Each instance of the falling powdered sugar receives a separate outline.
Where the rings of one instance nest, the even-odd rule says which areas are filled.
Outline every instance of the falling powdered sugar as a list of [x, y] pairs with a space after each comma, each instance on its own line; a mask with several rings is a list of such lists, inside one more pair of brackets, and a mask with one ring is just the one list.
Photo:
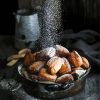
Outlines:
[[40, 25], [41, 23], [40, 27], [41, 25], [41, 44], [42, 48], [45, 48], [53, 45], [57, 43], [58, 42], [59, 32], [58, 32], [61, 28], [61, 1], [59, 0], [46, 0], [44, 3], [43, 7], [42, 8], [42, 12], [40, 18], [41, 16], [41, 20], [42, 18]]

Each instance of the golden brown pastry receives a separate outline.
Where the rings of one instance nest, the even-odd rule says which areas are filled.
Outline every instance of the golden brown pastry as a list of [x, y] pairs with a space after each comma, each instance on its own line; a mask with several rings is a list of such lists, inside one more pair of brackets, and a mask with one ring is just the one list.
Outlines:
[[65, 58], [63, 58], [64, 62], [64, 64], [62, 65], [60, 70], [59, 71], [60, 74], [64, 74], [72, 72], [71, 71], [71, 67], [69, 61]]
[[45, 68], [42, 68], [39, 73], [39, 75], [40, 79], [38, 80], [43, 81], [50, 81], [54, 82], [56, 80], [57, 76], [58, 75], [50, 75]]
[[24, 58], [24, 65], [27, 66], [31, 65], [34, 61], [33, 54], [31, 52], [27, 52]]
[[48, 68], [48, 72], [53, 75], [54, 75], [59, 71], [61, 67], [64, 63], [64, 60], [62, 58], [55, 56], [56, 57], [52, 57], [47, 63]]
[[77, 51], [72, 51], [74, 52], [71, 52], [68, 58], [71, 64], [75, 67], [80, 67], [83, 63], [81, 56], [79, 55]]
[[28, 67], [28, 71], [32, 74], [39, 72], [41, 68], [45, 65], [45, 62], [43, 61], [37, 61], [35, 62], [31, 65]]
[[57, 45], [55, 46], [57, 55], [61, 57], [65, 57], [68, 56], [69, 52], [68, 49], [60, 45]]
[[[90, 66], [89, 62], [85, 57], [81, 57], [78, 53], [78, 52], [74, 50], [75, 51], [70, 52], [64, 47], [60, 45], [54, 45], [56, 46], [52, 47], [45, 48], [37, 52], [34, 52], [27, 48], [23, 49], [18, 52], [18, 54], [13, 55], [9, 57], [8, 57], [7, 61], [11, 61], [7, 63], [7, 66], [12, 66], [18, 62], [19, 58], [24, 58], [22, 59], [24, 64], [20, 72], [20, 75], [22, 72], [22, 74], [26, 79], [39, 82], [40, 83], [49, 84], [54, 83], [52, 84], [62, 83], [66, 83], [71, 81], [76, 80], [83, 76], [86, 72], [87, 70]], [[19, 68], [21, 68], [20, 66]]]
[[64, 83], [69, 82], [74, 80], [73, 76], [70, 74], [65, 74], [57, 78], [56, 82], [59, 83]]
[[16, 60], [20, 58], [22, 58], [26, 55], [21, 55], [15, 54], [7, 58], [7, 61]]
[[7, 66], [11, 67], [15, 65], [17, 63], [18, 59], [13, 59], [15, 60], [12, 60], [6, 64]]
[[38, 61], [37, 57], [36, 57], [38, 53], [39, 52], [35, 52], [34, 54], [33, 52], [33, 61]]
[[31, 50], [27, 48], [23, 48], [25, 49], [21, 49], [18, 53], [19, 55], [24, 54], [28, 53], [26, 52], [31, 52]]
[[82, 59], [83, 63], [81, 67], [85, 69], [89, 68], [90, 66], [89, 61], [84, 57], [82, 57]]

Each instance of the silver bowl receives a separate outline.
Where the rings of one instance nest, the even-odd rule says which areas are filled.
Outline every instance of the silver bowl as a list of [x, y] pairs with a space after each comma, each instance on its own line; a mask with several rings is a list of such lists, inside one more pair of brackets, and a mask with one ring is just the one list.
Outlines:
[[22, 84], [25, 90], [29, 95], [39, 98], [54, 99], [64, 98], [67, 97], [72, 96], [76, 94], [81, 91], [84, 87], [85, 85], [85, 81], [87, 77], [87, 76], [89, 73], [91, 68], [89, 68], [87, 69], [85, 74], [83, 74], [80, 78], [75, 81], [69, 82], [70, 83], [60, 84], [52, 82], [45, 82], [34, 80], [30, 80], [32, 79], [27, 78], [23, 75], [21, 69], [22, 71], [23, 66], [19, 65], [18, 67], [18, 71], [21, 78]]

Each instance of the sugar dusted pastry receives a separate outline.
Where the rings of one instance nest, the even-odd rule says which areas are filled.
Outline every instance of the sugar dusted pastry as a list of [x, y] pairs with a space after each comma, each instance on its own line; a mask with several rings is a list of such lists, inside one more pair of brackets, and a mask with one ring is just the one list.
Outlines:
[[57, 76], [58, 75], [50, 75], [47, 71], [47, 69], [43, 68], [42, 68], [39, 73], [39, 75], [40, 79], [38, 80], [43, 81], [50, 81], [54, 82], [56, 80]]
[[25, 55], [24, 60], [24, 65], [27, 66], [31, 65], [34, 61], [33, 54], [31, 52], [27, 52]]
[[48, 72], [53, 75], [54, 75], [59, 71], [61, 67], [64, 63], [64, 60], [62, 58], [55, 56], [56, 57], [52, 57], [47, 63], [48, 68]]
[[69, 62], [66, 58], [63, 58], [64, 62], [64, 64], [62, 65], [60, 70], [59, 71], [60, 74], [64, 74], [72, 72], [71, 71], [71, 66]]
[[37, 56], [39, 52], [36, 52], [32, 54], [33, 56], [33, 61], [38, 61], [38, 60]]
[[90, 66], [89, 61], [84, 57], [82, 57], [83, 65], [81, 67], [85, 69], [89, 68]]
[[83, 63], [82, 58], [78, 53], [77, 51], [74, 51], [70, 53], [69, 58], [70, 63], [75, 67], [80, 67]]
[[37, 58], [40, 60], [48, 60], [50, 58], [54, 57], [56, 54], [56, 49], [52, 47], [47, 47], [49, 48], [46, 48], [42, 50], [37, 54]]
[[83, 70], [76, 70], [71, 73], [72, 74], [77, 74], [79, 78], [80, 77], [84, 74], [85, 74], [86, 70], [82, 69]]
[[30, 80], [39, 82], [40, 83], [51, 84], [51, 83], [55, 84], [59, 83], [62, 84], [75, 80], [75, 81], [83, 76], [86, 72], [90, 66], [88, 59], [84, 58], [86, 57], [81, 57], [78, 52], [74, 50], [75, 51], [69, 52], [68, 49], [60, 45], [56, 45], [52, 47], [45, 48], [37, 52], [34, 52], [29, 49], [26, 48], [21, 50], [16, 54], [9, 57], [8, 57], [7, 61], [10, 61], [7, 64], [7, 66], [12, 66], [17, 63], [17, 61], [21, 58], [23, 62], [23, 65], [21, 71], [23, 75], [25, 78]]
[[35, 62], [31, 65], [28, 67], [28, 71], [32, 74], [33, 72], [33, 74], [39, 72], [41, 68], [45, 65], [45, 62], [43, 61], [37, 61]]
[[68, 56], [69, 52], [68, 49], [60, 45], [57, 45], [55, 46], [57, 55], [61, 57], [65, 57]]
[[70, 74], [65, 74], [57, 78], [56, 82], [59, 83], [64, 83], [69, 82], [74, 80], [73, 76]]

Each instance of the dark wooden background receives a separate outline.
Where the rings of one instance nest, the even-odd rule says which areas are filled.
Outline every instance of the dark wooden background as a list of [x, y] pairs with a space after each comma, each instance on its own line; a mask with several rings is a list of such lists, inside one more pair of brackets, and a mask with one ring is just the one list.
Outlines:
[[100, 31], [99, 27], [100, 29], [100, 0], [63, 0], [63, 10], [64, 8], [63, 13], [64, 18], [63, 16], [64, 21], [63, 19], [64, 26], [65, 30], [67, 28], [72, 28], [77, 31], [84, 29], [92, 29], [99, 32]]
[[[79, 31], [85, 29], [92, 29], [96, 31], [100, 32], [100, 28], [99, 30], [100, 24], [100, 0], [62, 0], [63, 18], [63, 25], [64, 29], [68, 29], [71, 28], [75, 31]], [[6, 1], [2, 0], [0, 3], [0, 24], [1, 28], [0, 30], [0, 34], [5, 34], [14, 35], [15, 23], [15, 21], [14, 17], [12, 13], [16, 11], [17, 9], [26, 8], [33, 8], [35, 4], [42, 4], [40, 3], [44, 0], [12, 0], [8, 1], [8, 0]]]
[[13, 35], [14, 33], [15, 23], [15, 19], [13, 13], [14, 12], [17, 10], [18, 6], [17, 0], [5, 0], [7, 1], [3, 0], [1, 1], [0, 2], [0, 34], [5, 35], [3, 34], [8, 35]]

